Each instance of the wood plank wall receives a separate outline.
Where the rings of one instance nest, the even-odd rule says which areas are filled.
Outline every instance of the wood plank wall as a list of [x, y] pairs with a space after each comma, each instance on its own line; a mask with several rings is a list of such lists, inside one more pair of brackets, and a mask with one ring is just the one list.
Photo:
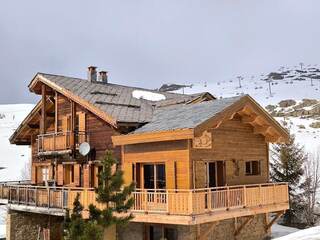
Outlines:
[[124, 153], [123, 166], [125, 182], [130, 184], [132, 180], [132, 164], [141, 163], [165, 163], [166, 173], [167, 188], [170, 189], [178, 188], [179, 189], [186, 189], [190, 188], [190, 172], [188, 171], [189, 167], [189, 154], [188, 143], [185, 139], [180, 141], [164, 142], [129, 145], [124, 147]]
[[[253, 128], [251, 125], [242, 123], [240, 118], [235, 118], [224, 123], [218, 128], [211, 131], [213, 135], [213, 148], [204, 150], [196, 149], [191, 148], [191, 160], [194, 164], [195, 171], [195, 175], [194, 179], [196, 188], [201, 188], [206, 186], [206, 174], [205, 161], [225, 161], [225, 166], [226, 170], [225, 175], [226, 185], [232, 185], [256, 183], [263, 183], [268, 182], [268, 145], [265, 141], [265, 138], [261, 135], [257, 135], [253, 133]], [[256, 160], [260, 161], [261, 167], [261, 174], [257, 176], [245, 176], [245, 161], [249, 161], [251, 160]]]
[[[58, 161], [58, 165], [55, 170], [55, 179], [58, 185], [82, 186], [87, 187], [92, 187], [97, 184], [98, 181], [96, 176], [95, 176], [98, 171], [98, 164], [93, 162], [101, 159], [107, 149], [114, 151], [114, 156], [121, 161], [120, 148], [114, 148], [112, 143], [111, 136], [115, 134], [119, 134], [113, 127], [79, 105], [76, 103], [76, 110], [77, 114], [81, 113], [81, 119], [85, 120], [84, 126], [80, 126], [80, 130], [84, 130], [88, 133], [91, 149], [94, 149], [95, 154], [92, 154], [89, 159], [79, 156], [81, 155], [76, 155], [75, 159], [72, 157], [68, 156], [52, 158], [48, 157], [46, 162]], [[57, 126], [58, 132], [63, 131], [67, 131], [67, 116], [71, 114], [71, 104], [70, 100], [60, 94], [57, 94], [57, 115], [58, 119]], [[36, 156], [37, 150], [37, 143], [34, 139], [32, 143], [33, 160], [32, 158], [32, 174], [34, 183], [42, 184], [41, 168], [44, 162], [39, 162]], [[74, 166], [74, 182], [70, 182], [70, 175], [71, 169], [69, 165], [68, 167], [62, 162], [68, 162]], [[48, 123], [47, 132], [54, 132], [55, 128], [55, 121]], [[90, 164], [85, 161], [89, 160]], [[82, 176], [80, 176], [80, 172], [82, 172]], [[77, 164], [81, 162], [81, 165]]]

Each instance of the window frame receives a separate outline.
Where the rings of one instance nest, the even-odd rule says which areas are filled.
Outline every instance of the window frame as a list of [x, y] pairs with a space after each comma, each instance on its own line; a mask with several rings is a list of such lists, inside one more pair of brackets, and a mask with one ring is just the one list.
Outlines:
[[[245, 176], [261, 176], [261, 160], [247, 160], [249, 161], [245, 161], [244, 172], [245, 172]], [[256, 174], [254, 171], [254, 163], [257, 162], [258, 166], [258, 171]], [[247, 164], [249, 164], [250, 171], [248, 173], [247, 168]]]

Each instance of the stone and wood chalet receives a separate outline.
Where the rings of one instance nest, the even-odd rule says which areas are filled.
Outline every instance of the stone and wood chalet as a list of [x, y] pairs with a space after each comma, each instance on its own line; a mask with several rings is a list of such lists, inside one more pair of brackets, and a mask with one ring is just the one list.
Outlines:
[[112, 150], [118, 161], [119, 166], [124, 172], [125, 184], [136, 182], [136, 188], [133, 194], [135, 202], [131, 211], [135, 218], [125, 227], [108, 229], [105, 239], [133, 240], [155, 240], [262, 239], [269, 235], [271, 226], [288, 208], [288, 187], [286, 183], [270, 183], [269, 178], [269, 143], [278, 143], [287, 141], [288, 133], [256, 102], [249, 95], [217, 99], [209, 93], [202, 93], [189, 95], [157, 91], [119, 85], [108, 82], [107, 72], [97, 72], [95, 67], [88, 67], [88, 79], [83, 79], [40, 73], [36, 74], [29, 85], [29, 90], [42, 97], [10, 138], [12, 144], [30, 146], [32, 162], [30, 182], [19, 183], [1, 183], [0, 188], [1, 204], [8, 204], [7, 239], [15, 240], [26, 239], [61, 239], [62, 227], [66, 210], [71, 209], [75, 196], [80, 192], [80, 200], [84, 207], [83, 217], [88, 217], [88, 205], [92, 203], [97, 205], [94, 189], [99, 184], [97, 175], [101, 170], [100, 161], [106, 150]]

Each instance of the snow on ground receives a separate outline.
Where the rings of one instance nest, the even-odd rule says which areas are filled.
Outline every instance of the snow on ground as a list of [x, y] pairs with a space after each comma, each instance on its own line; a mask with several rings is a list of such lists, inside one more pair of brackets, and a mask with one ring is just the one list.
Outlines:
[[0, 150], [1, 154], [0, 163], [0, 167], [4, 167], [6, 169], [0, 170], [0, 181], [21, 180], [21, 172], [27, 162], [30, 158], [30, 150], [28, 146], [22, 146], [10, 145], [9, 138], [20, 123], [25, 117], [32, 109], [35, 106], [31, 104], [12, 104], [10, 105], [0, 105]]
[[285, 236], [292, 233], [299, 231], [299, 229], [290, 227], [283, 226], [276, 223], [272, 225], [271, 232], [271, 237], [272, 239], [276, 239], [280, 237]]
[[278, 238], [274, 238], [274, 240], [320, 240], [320, 226], [316, 226], [318, 227], [314, 227], [302, 230], [296, 231], [293, 233], [288, 234], [284, 236]]
[[[0, 167], [4, 167], [5, 169], [0, 170], [0, 181], [21, 180], [21, 173], [23, 168], [24, 168], [30, 157], [30, 151], [29, 147], [21, 146], [11, 145], [8, 139], [20, 123], [31, 110], [34, 105], [30, 104], [12, 104], [8, 105], [0, 105], [0, 150], [1, 154], [0, 163]], [[5, 206], [0, 206], [0, 238], [5, 237], [5, 226], [6, 212], [7, 210]]]

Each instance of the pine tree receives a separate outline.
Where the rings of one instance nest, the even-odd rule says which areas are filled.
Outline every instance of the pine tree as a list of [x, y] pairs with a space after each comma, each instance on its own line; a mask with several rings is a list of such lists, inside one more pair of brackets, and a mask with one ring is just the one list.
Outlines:
[[293, 222], [302, 211], [302, 206], [300, 202], [300, 194], [299, 189], [301, 185], [302, 177], [304, 173], [303, 166], [307, 158], [303, 148], [299, 144], [295, 143], [295, 139], [294, 135], [290, 135], [288, 143], [276, 144], [273, 146], [272, 153], [273, 162], [271, 164], [271, 179], [275, 182], [288, 182], [289, 192], [289, 199], [290, 209], [285, 212], [283, 219], [284, 223], [288, 225], [292, 224]]
[[73, 203], [73, 207], [72, 212], [70, 217], [69, 211], [67, 212], [65, 224], [65, 233], [66, 231], [65, 238], [67, 240], [79, 240], [82, 238], [80, 238], [83, 234], [84, 225], [84, 221], [82, 217], [82, 213], [83, 207], [80, 202], [79, 200], [80, 196], [79, 193], [78, 193]]
[[70, 217], [69, 211], [67, 212], [65, 224], [64, 229], [65, 227], [65, 234], [64, 239], [67, 240], [88, 240], [90, 239], [101, 240], [103, 236], [103, 229], [99, 226], [93, 221], [89, 220], [84, 220], [82, 216], [83, 207], [80, 202], [79, 200], [80, 196], [80, 194], [78, 193], [73, 203], [73, 207], [72, 212]]
[[[126, 223], [133, 218], [132, 214], [129, 214], [128, 211], [134, 204], [134, 199], [130, 195], [134, 189], [134, 185], [132, 182], [129, 186], [124, 186], [123, 171], [116, 167], [117, 162], [110, 151], [107, 151], [102, 161], [102, 171], [98, 174], [99, 180], [99, 186], [95, 189], [97, 196], [97, 202], [103, 204], [106, 208], [99, 209], [92, 205], [89, 206], [90, 218], [92, 221], [96, 221], [100, 225], [106, 228], [112, 225], [121, 225]], [[115, 214], [116, 212], [118, 216]]]

